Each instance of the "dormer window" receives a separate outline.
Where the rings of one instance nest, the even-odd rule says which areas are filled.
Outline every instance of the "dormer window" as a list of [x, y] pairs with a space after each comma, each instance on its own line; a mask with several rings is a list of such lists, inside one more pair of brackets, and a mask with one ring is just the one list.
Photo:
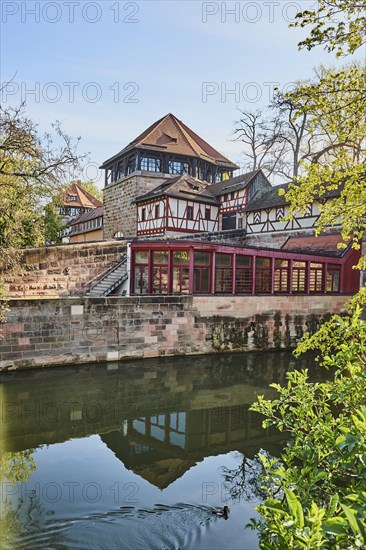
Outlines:
[[69, 202], [76, 202], [77, 200], [77, 196], [75, 195], [69, 195], [68, 198]]

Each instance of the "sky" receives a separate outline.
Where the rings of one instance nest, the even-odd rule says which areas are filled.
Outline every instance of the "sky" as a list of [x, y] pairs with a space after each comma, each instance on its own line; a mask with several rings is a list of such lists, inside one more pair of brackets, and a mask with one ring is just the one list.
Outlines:
[[338, 65], [342, 63], [320, 48], [298, 51], [297, 44], [308, 32], [289, 27], [297, 11], [315, 4], [310, 0], [293, 1], [281, 0], [230, 2], [202, 2], [198, 0], [154, 0], [124, 1], [113, 0], [23, 1], [3, 0], [1, 4], [1, 33], [0, 74], [2, 85], [2, 106], [13, 106], [25, 101], [27, 114], [38, 123], [41, 131], [50, 130], [52, 121], [61, 120], [65, 132], [76, 139], [80, 136], [79, 152], [90, 154], [90, 159], [82, 173], [73, 174], [74, 179], [93, 180], [102, 188], [104, 179], [99, 167], [103, 161], [114, 155], [156, 120], [171, 112], [232, 161], [243, 165], [243, 144], [234, 140], [233, 131], [240, 114], [239, 109], [259, 109], [268, 106], [275, 86], [286, 90], [297, 80], [311, 77], [313, 68], [320, 64]]

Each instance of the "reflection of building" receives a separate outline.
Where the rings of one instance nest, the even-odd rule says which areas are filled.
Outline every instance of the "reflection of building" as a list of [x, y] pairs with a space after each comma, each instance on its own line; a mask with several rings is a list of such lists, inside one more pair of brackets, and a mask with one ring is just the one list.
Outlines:
[[249, 405], [215, 406], [214, 399], [207, 394], [208, 401], [204, 408], [181, 411], [161, 412], [154, 415], [124, 421], [122, 431], [116, 431], [103, 435], [102, 439], [127, 468], [131, 468], [134, 472], [161, 489], [166, 487], [181, 476], [196, 463], [206, 456], [237, 450], [251, 456], [263, 446], [268, 445], [279, 440], [278, 435], [271, 435], [262, 430], [260, 416], [249, 411]]
[[176, 358], [169, 360], [138, 361], [120, 365], [118, 369], [110, 369], [108, 365], [90, 366], [85, 377], [85, 367], [72, 368], [72, 374], [53, 370], [24, 372], [22, 377], [6, 377], [2, 386], [4, 402], [13, 404], [11, 408], [2, 410], [2, 430], [0, 444], [3, 450], [13, 452], [99, 434], [108, 447], [125, 466], [160, 488], [167, 486], [206, 456], [237, 450], [252, 456], [262, 447], [267, 448], [278, 439], [261, 429], [261, 418], [247, 410], [258, 394], [273, 395], [267, 385], [273, 381], [282, 382], [290, 354], [278, 353], [267, 355], [265, 364], [263, 354], [254, 354], [217, 356], [213, 365], [211, 357]]

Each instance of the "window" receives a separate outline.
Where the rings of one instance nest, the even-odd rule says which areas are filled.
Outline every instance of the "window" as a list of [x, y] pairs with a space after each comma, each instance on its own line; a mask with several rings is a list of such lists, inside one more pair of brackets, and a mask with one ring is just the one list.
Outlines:
[[242, 229], [243, 227], [243, 220], [242, 218], [238, 218], [238, 229]]
[[232, 284], [232, 255], [228, 254], [224, 254], [218, 253], [215, 258], [215, 291], [218, 293], [231, 293], [233, 289]]
[[142, 208], [141, 215], [141, 221], [146, 221], [146, 208]]
[[68, 198], [69, 201], [72, 202], [76, 202], [77, 200], [77, 196], [75, 195], [69, 195]]
[[285, 293], [289, 292], [289, 265], [288, 260], [276, 259], [275, 258], [274, 281], [274, 293]]
[[146, 251], [139, 251], [135, 252], [134, 263], [135, 263], [134, 274], [134, 294], [148, 294], [148, 261], [149, 253]]
[[174, 251], [173, 254], [173, 293], [177, 294], [188, 293], [189, 291], [189, 251]]
[[160, 216], [160, 205], [158, 204], [156, 205], [155, 206], [155, 219], [159, 218]]
[[144, 170], [154, 172], [160, 172], [161, 165], [161, 161], [158, 159], [151, 158], [147, 157], [142, 157], [140, 167], [141, 165], [141, 170]]
[[309, 291], [312, 292], [323, 292], [323, 264], [319, 263], [310, 263], [310, 270]]
[[283, 219], [284, 217], [284, 207], [277, 207], [276, 210], [276, 221], [279, 221]]
[[292, 277], [292, 292], [296, 293], [297, 292], [306, 292], [306, 262], [295, 261], [293, 262]]
[[221, 182], [221, 175], [220, 173], [216, 173], [215, 176], [214, 180], [216, 184], [217, 183]]
[[261, 223], [261, 211], [256, 211], [255, 213], [254, 211], [253, 218], [253, 223], [256, 224]]
[[172, 174], [179, 174], [188, 173], [189, 171], [189, 167], [188, 163], [186, 163], [179, 161], [169, 161], [169, 173]]
[[152, 290], [154, 294], [168, 294], [168, 251], [154, 251], [153, 256], [153, 286]]
[[339, 265], [332, 264], [328, 264], [327, 268], [326, 287], [326, 291], [329, 292], [339, 292], [340, 269]]
[[206, 293], [210, 292], [210, 257], [210, 253], [202, 252], [194, 252], [194, 278], [193, 285], [195, 293]]
[[206, 207], [205, 210], [205, 220], [211, 220], [211, 209], [208, 207]]
[[193, 206], [187, 206], [187, 219], [189, 220], [193, 220]]
[[235, 192], [231, 192], [230, 199], [233, 200], [235, 199]]
[[235, 293], [252, 293], [252, 279], [251, 258], [248, 256], [236, 255], [236, 266], [235, 289]]
[[256, 257], [255, 284], [255, 293], [267, 293], [271, 292], [271, 262], [270, 258], [266, 258]]

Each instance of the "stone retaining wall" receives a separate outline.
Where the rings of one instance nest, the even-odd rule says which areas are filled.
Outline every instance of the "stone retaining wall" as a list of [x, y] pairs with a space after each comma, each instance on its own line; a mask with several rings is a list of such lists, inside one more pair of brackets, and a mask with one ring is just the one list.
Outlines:
[[160, 297], [68, 298], [49, 300], [11, 300], [7, 323], [1, 327], [3, 335], [0, 345], [0, 370], [30, 368], [53, 365], [113, 361], [137, 358], [240, 351], [283, 349], [291, 349], [307, 330], [315, 331], [329, 315], [342, 311], [349, 296], [255, 296]]
[[21, 263], [24, 267], [22, 271], [16, 274], [9, 274], [2, 272], [2, 267], [0, 262], [0, 274], [7, 293], [11, 298], [18, 298], [33, 296], [60, 296], [81, 295], [85, 293], [93, 282], [120, 260], [126, 249], [126, 241], [105, 241], [107, 242], [83, 243], [77, 243], [70, 245], [51, 246], [25, 249], [23, 255]]

